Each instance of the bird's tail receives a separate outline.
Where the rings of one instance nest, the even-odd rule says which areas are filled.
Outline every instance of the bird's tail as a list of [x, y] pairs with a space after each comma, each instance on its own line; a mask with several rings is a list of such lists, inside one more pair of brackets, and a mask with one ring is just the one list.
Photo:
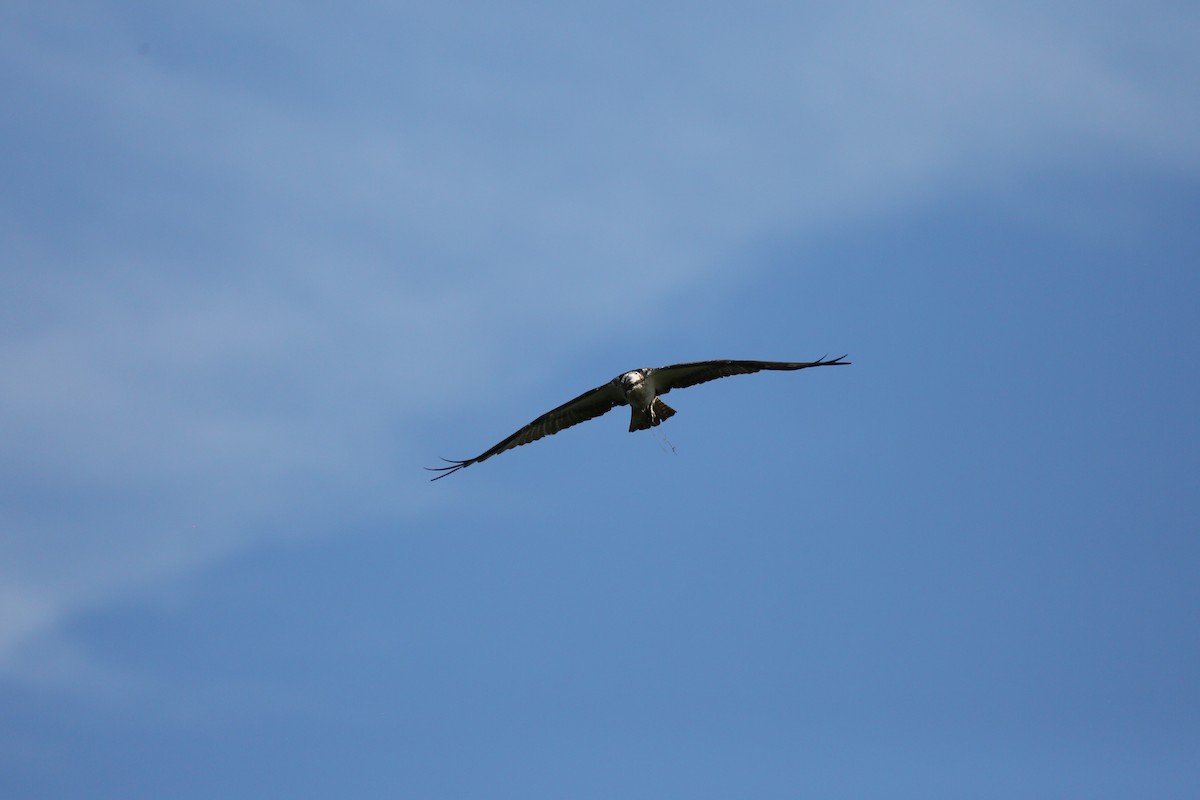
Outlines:
[[651, 405], [649, 414], [646, 410], [636, 407], [632, 407], [631, 421], [629, 431], [646, 430], [659, 425], [668, 418], [674, 415], [676, 411], [659, 398], [656, 397]]

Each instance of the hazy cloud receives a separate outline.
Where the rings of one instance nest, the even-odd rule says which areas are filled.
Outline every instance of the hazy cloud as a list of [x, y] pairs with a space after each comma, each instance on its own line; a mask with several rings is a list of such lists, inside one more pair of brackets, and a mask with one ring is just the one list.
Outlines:
[[[66, 15], [34, 3], [5, 12], [0, 75], [15, 123], [0, 141], [24, 160], [7, 166], [0, 227], [16, 258], [0, 279], [4, 509], [0, 514], [0, 667], [71, 614], [273, 535], [317, 535], [326, 527], [305, 497], [344, 498], [350, 522], [407, 513], [424, 500], [397, 470], [421, 462], [410, 437], [476, 376], [489, 381], [520, 367], [513, 342], [536, 340], [540, 358], [558, 358], [600, 331], [637, 327], [665, 294], [746, 268], [732, 254], [770, 232], [842, 228], [951, 193], [1015, 181], [1047, 165], [1138, 159], [1194, 174], [1200, 163], [1195, 12], [1124, 15], [1121, 7], [1082, 6], [1070, 17], [1035, 5], [936, 3], [797, 9], [785, 4], [754, 4], [736, 13], [668, 5], [630, 17], [593, 10], [583, 19], [558, 7], [399, 10], [367, 4], [327, 13], [322, 6], [201, 4], [138, 18], [79, 2]], [[635, 288], [638, 307], [621, 303]]]

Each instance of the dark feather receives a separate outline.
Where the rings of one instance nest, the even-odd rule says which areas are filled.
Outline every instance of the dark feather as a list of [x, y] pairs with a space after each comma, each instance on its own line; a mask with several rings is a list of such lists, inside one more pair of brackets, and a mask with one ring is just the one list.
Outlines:
[[610, 382], [590, 390], [544, 414], [478, 456], [464, 460], [443, 459], [451, 466], [425, 469], [441, 473], [430, 480], [440, 479], [472, 464], [480, 462], [505, 451], [537, 440], [602, 415], [619, 405], [625, 405], [626, 401], [615, 383]]
[[765, 370], [792, 371], [817, 366], [848, 365], [852, 362], [843, 361], [844, 357], [827, 360], [823, 358], [812, 362], [778, 362], [739, 360], [720, 360], [682, 363], [659, 368], [652, 370], [659, 396], [675, 389], [687, 388], [702, 383], [734, 375], [749, 374]]
[[656, 396], [652, 403], [653, 415], [638, 407], [631, 408], [631, 419], [629, 431], [646, 430], [657, 426], [670, 417], [675, 415], [677, 412]]

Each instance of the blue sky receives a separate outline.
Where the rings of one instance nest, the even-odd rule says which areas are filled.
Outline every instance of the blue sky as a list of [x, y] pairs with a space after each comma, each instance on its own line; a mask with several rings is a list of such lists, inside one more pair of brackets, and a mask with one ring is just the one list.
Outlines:
[[[638, 4], [460, 3], [12, 2], [0, 9], [0, 148], [0, 365], [0, 794], [6, 797], [864, 797], [1193, 798], [1200, 792], [1200, 493], [1197, 299], [1200, 295], [1200, 12], [1183, 3]], [[709, 358], [807, 359], [846, 352], [853, 367], [729, 379], [671, 395], [678, 415], [656, 432], [629, 435], [618, 412], [431, 484], [421, 467], [476, 454], [545, 410], [630, 368]]]

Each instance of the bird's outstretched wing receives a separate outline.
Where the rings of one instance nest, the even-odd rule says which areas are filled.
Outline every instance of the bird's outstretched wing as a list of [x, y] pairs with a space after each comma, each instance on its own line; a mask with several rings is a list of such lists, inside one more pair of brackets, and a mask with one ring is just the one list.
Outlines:
[[627, 404], [623, 394], [614, 382], [610, 382], [588, 391], [539, 417], [478, 456], [464, 460], [445, 460], [450, 466], [425, 469], [441, 473], [430, 480], [436, 480], [510, 449], [529, 443], [604, 414], [616, 406]]
[[657, 394], [667, 394], [670, 390], [685, 388], [709, 381], [734, 375], [749, 374], [765, 370], [792, 371], [816, 366], [847, 365], [851, 363], [844, 360], [846, 355], [835, 359], [822, 358], [811, 362], [777, 362], [742, 360], [720, 360], [682, 363], [654, 369], [652, 373]]

